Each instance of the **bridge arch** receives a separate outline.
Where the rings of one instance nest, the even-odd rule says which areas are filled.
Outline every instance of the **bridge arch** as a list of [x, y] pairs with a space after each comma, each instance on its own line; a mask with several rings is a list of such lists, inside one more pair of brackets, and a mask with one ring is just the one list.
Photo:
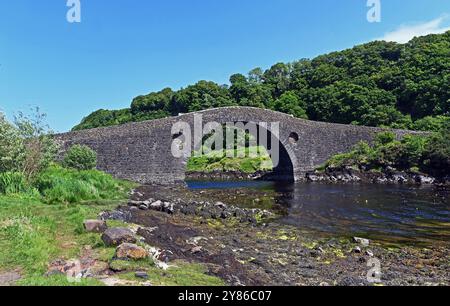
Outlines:
[[[264, 176], [264, 180], [289, 181], [295, 181], [295, 171], [297, 160], [295, 153], [292, 148], [294, 144], [288, 139], [284, 140], [280, 137], [279, 130], [279, 122], [254, 122], [230, 121], [226, 122], [219, 117], [217, 121], [213, 122], [213, 126], [220, 126], [220, 131], [227, 127], [232, 127], [248, 133], [253, 136], [254, 141], [254, 145], [265, 147], [270, 156], [271, 159], [274, 166], [271, 172]], [[199, 151], [203, 143], [204, 137], [200, 139], [192, 139], [192, 150], [188, 150], [183, 157], [182, 162], [186, 168], [188, 161], [192, 156], [192, 152]], [[207, 130], [202, 133], [203, 137], [211, 131]], [[185, 139], [184, 135], [177, 135], [184, 139]], [[211, 129], [214, 130], [216, 133], [216, 129]]]

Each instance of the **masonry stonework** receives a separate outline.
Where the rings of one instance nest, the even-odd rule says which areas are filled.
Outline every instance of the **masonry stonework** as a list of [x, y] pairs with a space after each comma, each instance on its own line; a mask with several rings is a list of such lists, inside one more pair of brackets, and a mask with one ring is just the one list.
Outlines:
[[[56, 140], [61, 144], [62, 152], [75, 144], [87, 145], [98, 153], [98, 169], [110, 173], [116, 177], [146, 184], [170, 184], [185, 180], [187, 156], [180, 158], [173, 157], [171, 149], [173, 140], [172, 127], [176, 122], [188, 122], [193, 130], [194, 114], [201, 114], [203, 118], [203, 123], [216, 122], [223, 124], [231, 122], [252, 122], [256, 123], [265, 122], [270, 123], [279, 121], [280, 165], [275, 171], [274, 179], [293, 180], [297, 181], [304, 178], [306, 172], [311, 171], [324, 163], [332, 156], [339, 153], [347, 152], [360, 141], [372, 142], [375, 135], [383, 130], [379, 128], [316, 122], [300, 119], [281, 113], [262, 109], [247, 107], [228, 107], [187, 114], [169, 118], [80, 131], [55, 135]], [[411, 132], [396, 130], [395, 134], [399, 137]], [[297, 139], [292, 140], [293, 134]]]

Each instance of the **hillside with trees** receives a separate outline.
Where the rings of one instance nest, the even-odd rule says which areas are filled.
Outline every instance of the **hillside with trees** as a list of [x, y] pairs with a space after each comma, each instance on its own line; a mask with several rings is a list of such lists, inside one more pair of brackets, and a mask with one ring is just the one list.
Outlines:
[[230, 76], [230, 85], [220, 85], [213, 82], [204, 80], [177, 91], [168, 88], [137, 97], [132, 101], [130, 108], [121, 110], [98, 110], [82, 120], [73, 130], [78, 130], [160, 118], [209, 108], [229, 106], [250, 106], [270, 109], [287, 113], [299, 118], [337, 123], [425, 130], [437, 130], [450, 117], [450, 31], [443, 34], [418, 37], [405, 44], [380, 41], [375, 41], [342, 51], [319, 56], [313, 59], [303, 59], [290, 63], [278, 63], [266, 70], [255, 68], [246, 75], [236, 74]]

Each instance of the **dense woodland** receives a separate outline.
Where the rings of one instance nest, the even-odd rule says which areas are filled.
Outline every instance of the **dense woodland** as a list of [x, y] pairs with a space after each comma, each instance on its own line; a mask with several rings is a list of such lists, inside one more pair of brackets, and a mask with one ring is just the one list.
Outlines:
[[319, 56], [311, 60], [304, 59], [291, 63], [278, 63], [265, 71], [260, 68], [253, 69], [247, 75], [235, 74], [231, 76], [229, 85], [220, 85], [210, 81], [202, 81], [177, 91], [168, 88], [135, 98], [128, 109], [118, 110], [99, 110], [86, 117], [74, 130], [121, 124], [126, 122], [153, 119], [216, 107], [233, 106], [250, 106], [270, 109], [313, 120], [349, 124], [403, 128], [422, 130], [434, 130], [450, 116], [450, 31], [443, 34], [416, 38], [405, 44], [377, 41], [357, 46], [351, 49]]

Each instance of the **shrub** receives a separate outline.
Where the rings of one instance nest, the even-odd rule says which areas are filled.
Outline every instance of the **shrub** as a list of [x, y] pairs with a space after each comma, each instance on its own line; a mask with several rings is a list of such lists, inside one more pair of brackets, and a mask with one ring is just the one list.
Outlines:
[[70, 168], [78, 170], [91, 170], [96, 168], [97, 162], [97, 153], [87, 146], [81, 145], [73, 145], [67, 152], [64, 158], [63, 164], [65, 168]]
[[386, 145], [393, 142], [394, 141], [396, 137], [394, 133], [392, 132], [384, 132], [377, 134], [375, 138], [375, 145], [377, 146], [381, 146]]
[[423, 155], [424, 162], [424, 166], [427, 170], [435, 175], [441, 176], [450, 175], [450, 122], [447, 122], [444, 126], [440, 132], [433, 135], [426, 145]]
[[397, 163], [400, 168], [404, 169], [415, 168], [419, 167], [422, 158], [424, 153], [425, 147], [427, 143], [427, 138], [422, 136], [412, 135], [406, 135], [401, 142], [401, 151]]
[[412, 128], [415, 130], [424, 131], [429, 131], [438, 132], [444, 127], [446, 123], [450, 121], [450, 117], [448, 116], [437, 116], [435, 117], [429, 116], [426, 117], [415, 121]]
[[52, 132], [46, 123], [45, 124], [46, 115], [40, 112], [39, 108], [35, 108], [30, 116], [25, 115], [20, 112], [15, 118], [14, 124], [17, 128], [24, 143], [23, 156], [20, 167], [20, 171], [25, 175], [28, 180], [34, 179], [38, 174], [49, 166], [55, 159], [58, 147], [51, 137]]
[[23, 160], [25, 149], [23, 140], [20, 136], [20, 133], [18, 129], [8, 122], [2, 113], [0, 113], [0, 172], [15, 171], [20, 170], [21, 162]]
[[51, 132], [44, 123], [45, 115], [39, 113], [37, 108], [35, 112], [30, 118], [21, 113], [15, 118], [14, 124], [10, 123], [5, 119], [4, 115], [0, 113], [0, 172], [20, 172], [24, 174], [26, 179], [30, 180], [36, 176], [39, 172], [46, 168], [53, 161], [58, 148], [50, 136]]

